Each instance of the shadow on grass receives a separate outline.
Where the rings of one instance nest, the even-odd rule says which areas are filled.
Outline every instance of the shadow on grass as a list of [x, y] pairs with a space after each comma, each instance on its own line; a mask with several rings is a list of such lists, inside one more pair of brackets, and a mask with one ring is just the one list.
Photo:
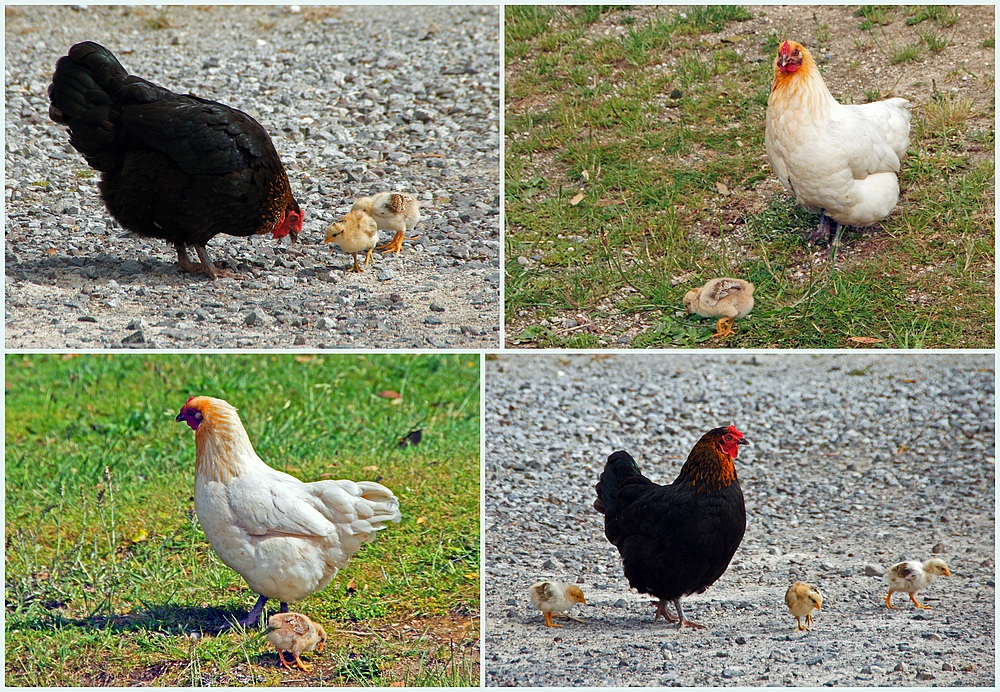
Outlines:
[[[195, 632], [201, 635], [217, 635], [227, 631], [240, 629], [239, 625], [234, 625], [238, 619], [245, 616], [247, 612], [234, 612], [212, 607], [185, 607], [169, 605], [152, 605], [142, 610], [127, 614], [96, 614], [83, 618], [69, 618], [47, 610], [44, 617], [33, 617], [25, 613], [11, 629], [42, 630], [65, 627], [77, 627], [83, 629], [120, 632], [153, 631], [166, 634], [185, 635]], [[12, 620], [8, 610], [8, 623]]]

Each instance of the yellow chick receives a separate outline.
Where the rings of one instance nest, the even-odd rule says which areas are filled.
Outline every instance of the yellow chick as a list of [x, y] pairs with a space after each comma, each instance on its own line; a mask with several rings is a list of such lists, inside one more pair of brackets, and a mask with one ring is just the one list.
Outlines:
[[268, 640], [276, 647], [282, 665], [291, 671], [291, 666], [284, 656], [286, 650], [294, 656], [294, 661], [301, 670], [308, 672], [312, 670], [313, 666], [302, 662], [300, 655], [305, 652], [313, 651], [322, 652], [326, 639], [326, 634], [324, 628], [303, 614], [294, 612], [287, 612], [271, 615], [268, 621], [270, 629], [267, 633]]
[[583, 592], [578, 586], [554, 581], [544, 581], [533, 584], [528, 591], [532, 605], [543, 613], [546, 625], [550, 627], [560, 627], [562, 626], [553, 622], [553, 613], [561, 614], [566, 613], [578, 603], [586, 603]]
[[[786, 590], [785, 601], [789, 611], [797, 619], [797, 627], [798, 631], [809, 630], [812, 623], [812, 609], [822, 611], [822, 595], [817, 588], [802, 582], [796, 582]], [[801, 617], [805, 617], [806, 623], [805, 627], [801, 621]]]
[[893, 609], [898, 608], [891, 605], [890, 599], [894, 592], [903, 592], [908, 593], [915, 606], [922, 609], [931, 609], [932, 607], [921, 604], [914, 595], [929, 586], [937, 575], [950, 577], [951, 573], [946, 563], [942, 559], [932, 558], [923, 563], [916, 561], [909, 561], [901, 562], [889, 568], [886, 575], [890, 588], [885, 600], [887, 607]]
[[325, 243], [338, 245], [343, 251], [353, 255], [355, 265], [348, 271], [359, 272], [365, 271], [359, 265], [357, 257], [359, 253], [366, 252], [365, 265], [371, 264], [372, 258], [372, 252], [378, 241], [378, 227], [376, 221], [369, 215], [362, 211], [352, 209], [341, 222], [336, 222], [328, 227], [325, 238]]
[[387, 244], [377, 248], [381, 253], [400, 252], [406, 231], [414, 228], [420, 219], [419, 205], [417, 201], [412, 195], [398, 192], [383, 192], [372, 196], [360, 198], [354, 202], [352, 209], [356, 211], [363, 211], [375, 220], [379, 230], [391, 230], [395, 232], [394, 238]]
[[744, 317], [750, 313], [754, 305], [753, 293], [754, 285], [748, 281], [732, 278], [717, 278], [708, 281], [702, 288], [689, 290], [683, 299], [687, 314], [695, 313], [704, 317], [720, 317], [717, 324], [717, 330], [713, 337], [725, 338], [733, 334], [733, 324], [735, 319]]

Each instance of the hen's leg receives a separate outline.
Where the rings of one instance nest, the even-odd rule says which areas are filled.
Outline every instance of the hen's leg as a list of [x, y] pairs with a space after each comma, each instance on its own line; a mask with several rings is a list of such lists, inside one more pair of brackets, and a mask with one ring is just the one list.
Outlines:
[[897, 607], [893, 606], [892, 606], [890, 601], [891, 597], [894, 592], [890, 589], [885, 599], [886, 606], [891, 609], [898, 609]]
[[820, 221], [814, 232], [810, 235], [809, 240], [814, 243], [824, 245], [828, 245], [836, 232], [839, 224], [824, 213], [821, 213]]
[[298, 654], [293, 653], [295, 661], [300, 669], [306, 672], [310, 672], [312, 670], [313, 666], [305, 663], [301, 660]]
[[549, 627], [560, 627], [563, 625], [553, 622], [553, 616], [551, 612], [543, 612], [546, 624]]
[[916, 598], [915, 593], [912, 592], [908, 594], [911, 600], [912, 600], [916, 607], [923, 609], [934, 609], [930, 606], [927, 606], [920, 603]]
[[357, 253], [352, 253], [354, 261], [353, 267], [347, 271], [362, 273], [365, 271], [359, 265], [357, 257]]
[[678, 629], [679, 630], [686, 626], [698, 629], [703, 629], [704, 625], [690, 621], [684, 619], [683, 613], [679, 597], [673, 601], [677, 611], [679, 620]]
[[269, 598], [261, 595], [253, 608], [244, 619], [237, 621], [244, 627], [256, 627], [260, 621], [264, 607]]
[[397, 253], [401, 251], [403, 241], [405, 234], [405, 230], [398, 230], [393, 238], [389, 243], [377, 248], [383, 254], [392, 252]]
[[677, 622], [676, 618], [666, 610], [666, 605], [667, 601], [661, 599], [651, 604], [657, 609], [654, 616], [654, 622], [661, 617], [668, 622]]

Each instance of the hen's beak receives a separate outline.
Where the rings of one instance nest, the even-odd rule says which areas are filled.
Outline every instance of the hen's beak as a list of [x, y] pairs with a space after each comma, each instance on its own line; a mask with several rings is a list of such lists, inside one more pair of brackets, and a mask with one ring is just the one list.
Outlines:
[[741, 438], [737, 443], [739, 445], [747, 445], [751, 444], [749, 440], [745, 438]]

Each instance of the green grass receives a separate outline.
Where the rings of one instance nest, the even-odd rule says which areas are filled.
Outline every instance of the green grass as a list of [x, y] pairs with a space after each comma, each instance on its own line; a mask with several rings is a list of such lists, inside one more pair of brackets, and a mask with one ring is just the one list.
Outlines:
[[[276, 355], [11, 355], [6, 358], [6, 683], [13, 686], [346, 684], [384, 686], [394, 682], [441, 685], [478, 685], [479, 535], [479, 360], [477, 355], [422, 356]], [[260, 630], [216, 633], [225, 616], [245, 614], [256, 599], [240, 576], [220, 563], [205, 539], [193, 509], [194, 438], [190, 428], [173, 420], [184, 401], [194, 393], [218, 396], [237, 406], [257, 453], [272, 466], [307, 480], [346, 478], [382, 481], [399, 496], [403, 518], [363, 548], [325, 590], [293, 606], [326, 626], [329, 636], [325, 653], [310, 656], [317, 669], [310, 675], [285, 673]], [[420, 445], [402, 448], [396, 442], [415, 427], [424, 431]], [[398, 403], [375, 395], [385, 389], [401, 393]]]
[[[993, 103], [975, 105], [963, 97], [939, 96], [914, 108], [910, 151], [900, 174], [901, 202], [891, 216], [872, 229], [848, 230], [842, 253], [831, 262], [804, 239], [818, 221], [778, 186], [764, 155], [763, 130], [776, 34], [762, 42], [720, 42], [713, 33], [750, 17], [743, 8], [632, 8], [601, 11], [510, 6], [506, 8], [506, 50], [518, 60], [508, 68], [506, 84], [506, 319], [509, 344], [538, 347], [760, 347], [764, 348], [923, 347], [991, 347], [994, 342], [994, 239], [992, 129]], [[737, 325], [737, 335], [721, 343], [710, 339], [715, 322], [683, 313], [682, 294], [713, 276], [743, 277], [757, 284], [755, 312]], [[858, 14], [871, 24], [865, 50], [878, 50], [888, 61], [914, 59], [881, 35], [883, 25], [903, 26], [900, 8], [863, 7]], [[925, 26], [903, 29], [913, 50], [931, 57], [946, 41]], [[895, 86], [890, 84], [857, 94], [857, 102], [884, 99]], [[933, 11], [927, 18], [941, 25], [950, 15]]]

